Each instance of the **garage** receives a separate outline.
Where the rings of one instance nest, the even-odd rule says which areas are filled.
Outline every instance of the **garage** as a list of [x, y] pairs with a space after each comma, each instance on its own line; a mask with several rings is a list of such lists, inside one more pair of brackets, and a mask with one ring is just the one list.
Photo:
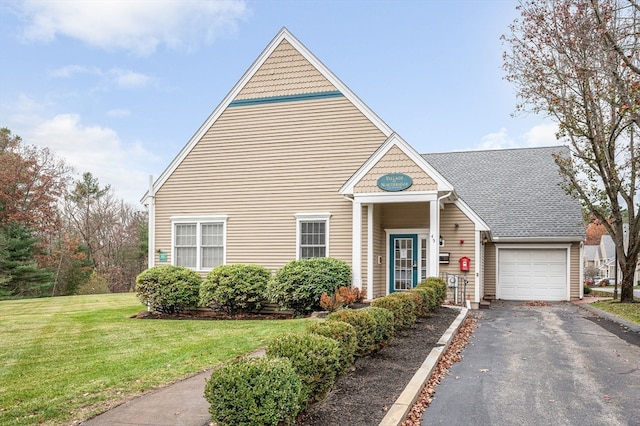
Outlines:
[[508, 300], [534, 300], [555, 301], [568, 300], [567, 269], [567, 249], [557, 249], [547, 248], [525, 249], [507, 248], [498, 250], [498, 265], [497, 298]]

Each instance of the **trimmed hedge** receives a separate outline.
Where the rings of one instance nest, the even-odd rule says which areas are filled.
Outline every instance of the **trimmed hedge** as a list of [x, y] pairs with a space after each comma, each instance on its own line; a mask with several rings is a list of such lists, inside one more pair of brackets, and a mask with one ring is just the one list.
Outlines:
[[264, 266], [245, 264], [231, 264], [218, 266], [209, 272], [200, 289], [200, 306], [209, 306], [215, 309], [220, 310], [232, 315], [242, 312], [243, 313], [252, 312], [260, 310], [264, 301], [267, 284], [272, 275]]
[[199, 292], [202, 279], [198, 273], [190, 269], [183, 267], [168, 265], [155, 266], [144, 271], [136, 277], [136, 294], [142, 303], [149, 306], [151, 310], [164, 313], [174, 313], [197, 307], [199, 300]]
[[343, 351], [340, 343], [331, 338], [307, 332], [301, 333], [287, 333], [276, 337], [267, 345], [266, 354], [272, 357], [280, 357], [289, 359], [294, 369], [299, 376], [304, 386], [307, 397], [317, 400], [321, 399], [333, 385], [338, 373], [342, 367]]
[[381, 298], [376, 299], [371, 302], [371, 306], [385, 308], [394, 313], [394, 319], [395, 329], [398, 330], [409, 328], [416, 322], [416, 310], [413, 295], [402, 292], [396, 292]]
[[420, 305], [416, 304], [417, 306], [417, 311], [416, 313], [418, 317], [426, 317], [433, 308], [432, 305], [433, 302], [432, 299], [434, 298], [433, 293], [426, 288], [416, 288], [409, 290], [409, 292], [417, 295], [420, 299]]
[[447, 286], [444, 280], [438, 277], [429, 277], [424, 280], [418, 284], [417, 288], [429, 287], [434, 288], [436, 296], [437, 306], [441, 304], [446, 300], [447, 292]]
[[374, 318], [376, 322], [376, 326], [374, 336], [374, 342], [378, 350], [390, 343], [393, 337], [395, 328], [394, 313], [384, 308], [379, 307], [369, 306], [369, 307], [361, 309], [370, 313]]
[[375, 349], [375, 338], [376, 320], [371, 313], [363, 309], [356, 310], [348, 309], [341, 309], [341, 310], [331, 313], [325, 318], [329, 321], [341, 321], [350, 324], [355, 328], [357, 337], [357, 344], [355, 356], [362, 357], [371, 354]]
[[337, 372], [337, 376], [342, 375], [354, 362], [354, 357], [357, 346], [357, 337], [355, 328], [349, 323], [338, 321], [328, 321], [318, 321], [314, 322], [307, 327], [307, 331], [311, 333], [334, 339], [341, 345], [342, 353], [342, 368]]
[[205, 385], [204, 395], [210, 405], [209, 411], [214, 422], [220, 426], [251, 425], [275, 425], [292, 424], [297, 414], [302, 410], [305, 397], [301, 381], [288, 358], [242, 358], [230, 361], [219, 368], [214, 370]]
[[347, 262], [333, 258], [310, 258], [291, 261], [278, 270], [270, 281], [267, 287], [267, 297], [273, 302], [278, 303], [283, 309], [291, 309], [297, 314], [306, 314], [321, 309], [320, 302], [322, 294], [333, 295], [339, 287], [351, 285], [351, 268]]

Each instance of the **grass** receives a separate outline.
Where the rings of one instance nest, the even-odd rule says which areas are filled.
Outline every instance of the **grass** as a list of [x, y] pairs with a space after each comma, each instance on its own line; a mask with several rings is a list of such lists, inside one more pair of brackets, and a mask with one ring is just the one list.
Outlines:
[[223, 361], [252, 351], [261, 346], [271, 337], [285, 332], [304, 329], [309, 320], [198, 321], [180, 320], [137, 320], [129, 317], [144, 309], [133, 293], [123, 294], [75, 296], [0, 302], [0, 425], [67, 424], [93, 416], [109, 407], [155, 387], [159, 387], [212, 367]]
[[633, 323], [640, 325], [640, 303], [636, 301], [636, 303], [621, 303], [616, 300], [607, 300], [591, 303], [590, 305], [597, 308], [617, 316]]

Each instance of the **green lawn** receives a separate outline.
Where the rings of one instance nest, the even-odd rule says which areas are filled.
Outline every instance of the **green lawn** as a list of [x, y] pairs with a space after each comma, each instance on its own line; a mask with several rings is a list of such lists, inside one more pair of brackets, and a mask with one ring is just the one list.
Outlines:
[[612, 300], [607, 300], [591, 303], [590, 305], [602, 310], [605, 311], [634, 323], [640, 325], [640, 302], [628, 304]]
[[302, 330], [310, 320], [199, 321], [179, 320], [138, 320], [129, 317], [144, 309], [133, 293], [123, 294], [75, 296], [0, 302], [0, 424], [68, 424], [75, 420], [85, 419], [105, 410], [113, 402], [122, 401], [155, 387], [159, 387], [211, 367], [222, 361], [250, 352], [263, 345], [271, 337], [287, 331]]

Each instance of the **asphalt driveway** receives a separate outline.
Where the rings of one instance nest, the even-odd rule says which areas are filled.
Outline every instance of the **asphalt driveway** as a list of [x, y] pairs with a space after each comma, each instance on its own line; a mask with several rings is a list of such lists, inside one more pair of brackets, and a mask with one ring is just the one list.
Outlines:
[[463, 360], [451, 367], [449, 374], [436, 389], [434, 400], [424, 413], [422, 425], [612, 425], [640, 425], [640, 332], [624, 328], [571, 303], [555, 303], [550, 306], [526, 306], [519, 302], [493, 302], [489, 310], [475, 311], [479, 325], [463, 354]]

